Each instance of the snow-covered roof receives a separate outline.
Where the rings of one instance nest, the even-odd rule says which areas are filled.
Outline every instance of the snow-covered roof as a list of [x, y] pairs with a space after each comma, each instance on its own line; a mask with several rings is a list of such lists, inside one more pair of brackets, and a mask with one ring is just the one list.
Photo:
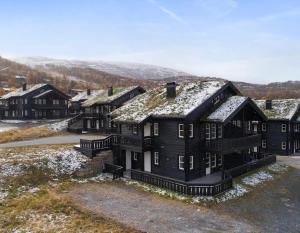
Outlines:
[[299, 108], [300, 106], [300, 99], [275, 99], [277, 100], [272, 100], [272, 109], [266, 109], [266, 100], [255, 100], [255, 101], [258, 106], [264, 113], [268, 118], [268, 119], [279, 120], [291, 120]]
[[247, 101], [247, 97], [241, 96], [233, 96], [229, 98], [228, 97], [227, 101], [222, 104], [222, 105], [209, 115], [207, 119], [215, 121], [219, 121], [223, 122], [229, 117], [246, 101]]
[[190, 113], [204, 102], [210, 97], [228, 83], [224, 81], [196, 81], [194, 82], [182, 82], [176, 86], [176, 93], [177, 93], [175, 98], [166, 98], [166, 88], [163, 86], [153, 89], [143, 94], [136, 97], [125, 105], [119, 108], [112, 112], [112, 117], [113, 115], [115, 121], [140, 123], [141, 122], [150, 116], [154, 116], [161, 117], [165, 116], [168, 117], [184, 117]]
[[25, 95], [29, 93], [42, 87], [47, 85], [48, 84], [40, 84], [30, 85], [32, 86], [27, 85], [27, 88], [24, 92], [22, 87], [17, 89], [14, 91], [8, 93], [2, 96], [1, 99], [8, 99], [12, 97], [20, 97]]
[[81, 101], [86, 100], [90, 97], [102, 93], [103, 90], [91, 90], [91, 91], [90, 95], [88, 95], [86, 90], [84, 91], [83, 91], [74, 96], [71, 100], [73, 102]]
[[34, 98], [39, 98], [48, 94], [54, 91], [50, 89], [48, 90], [43, 92], [33, 97]]
[[98, 94], [90, 97], [85, 101], [82, 104], [83, 107], [87, 107], [91, 106], [95, 104], [102, 104], [109, 103], [124, 95], [129, 92], [139, 87], [137, 86], [132, 86], [128, 87], [121, 87], [113, 88], [113, 94], [109, 96], [108, 94], [108, 90], [107, 89], [99, 90]]

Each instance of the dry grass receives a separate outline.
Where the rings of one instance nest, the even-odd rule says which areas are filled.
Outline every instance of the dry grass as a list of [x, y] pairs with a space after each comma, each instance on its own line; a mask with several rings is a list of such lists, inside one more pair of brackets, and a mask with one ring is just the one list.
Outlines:
[[8, 199], [0, 208], [0, 229], [4, 232], [10, 232], [14, 229], [36, 232], [117, 232], [115, 233], [122, 232], [126, 233], [133, 232], [138, 232], [131, 228], [104, 217], [97, 216], [86, 210], [78, 208], [74, 203], [69, 200], [57, 189], [44, 188], [33, 194], [26, 194], [19, 198]]
[[4, 143], [8, 142], [25, 140], [43, 137], [56, 135], [59, 134], [58, 132], [50, 130], [50, 129], [42, 127], [33, 127], [31, 128], [25, 128], [17, 129], [13, 129], [3, 132], [0, 133], [0, 143]]

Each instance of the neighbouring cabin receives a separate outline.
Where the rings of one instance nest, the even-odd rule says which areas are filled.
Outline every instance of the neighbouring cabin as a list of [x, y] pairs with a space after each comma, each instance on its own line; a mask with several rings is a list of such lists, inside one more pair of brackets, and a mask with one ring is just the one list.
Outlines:
[[[70, 106], [69, 110], [71, 114], [78, 114], [83, 112], [82, 103], [88, 99], [96, 95], [101, 93], [102, 90], [94, 90], [89, 89], [85, 90], [80, 90], [80, 92], [76, 94], [76, 95], [71, 98], [70, 102]], [[73, 92], [74, 94], [74, 91]]]
[[30, 85], [24, 84], [21, 88], [3, 95], [0, 99], [0, 117], [3, 119], [48, 119], [63, 118], [68, 115], [68, 104], [69, 96], [65, 94], [61, 91], [49, 84], [40, 84]]
[[279, 99], [277, 100], [256, 100], [257, 104], [267, 117], [267, 121], [262, 123], [262, 141], [261, 143], [262, 151], [280, 155], [287, 155], [298, 154], [300, 151], [300, 99]]
[[110, 87], [107, 89], [98, 90], [93, 92], [88, 92], [86, 96], [87, 99], [80, 104], [81, 106], [82, 112], [79, 117], [76, 117], [74, 123], [72, 120], [68, 128], [72, 130], [72, 124], [75, 125], [81, 122], [81, 124], [77, 130], [79, 132], [99, 132], [106, 133], [117, 132], [116, 125], [112, 121], [111, 116], [111, 112], [116, 109], [120, 107], [125, 103], [140, 94], [145, 92], [145, 90], [138, 86], [131, 86], [133, 87], [120, 88], [116, 88]]

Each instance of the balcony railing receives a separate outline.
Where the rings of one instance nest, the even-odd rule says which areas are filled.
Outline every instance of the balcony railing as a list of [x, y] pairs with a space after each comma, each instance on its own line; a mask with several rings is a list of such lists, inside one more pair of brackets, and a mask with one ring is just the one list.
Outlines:
[[153, 141], [151, 136], [145, 136], [144, 139], [144, 151], [147, 151], [152, 150], [153, 145]]
[[103, 139], [93, 140], [80, 139], [80, 148], [79, 146], [78, 150], [89, 156], [93, 156], [97, 153], [101, 151], [110, 150], [112, 149], [112, 145], [114, 138], [114, 136], [112, 135]]
[[207, 150], [219, 152], [228, 153], [233, 152], [237, 150], [246, 149], [252, 147], [259, 146], [261, 143], [261, 136], [262, 135], [259, 134], [255, 135], [247, 136], [236, 138], [226, 138], [222, 139], [208, 140], [204, 142], [204, 145]]

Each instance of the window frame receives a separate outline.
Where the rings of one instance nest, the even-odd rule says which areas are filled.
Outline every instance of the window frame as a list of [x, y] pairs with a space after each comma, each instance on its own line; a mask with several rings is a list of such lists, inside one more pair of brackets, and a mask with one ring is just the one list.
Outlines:
[[189, 156], [189, 169], [192, 170], [194, 169], [194, 156]]
[[[178, 123], [178, 138], [184, 138], [184, 124], [180, 123], [179, 125]], [[181, 128], [182, 126], [182, 130]]]
[[281, 132], [284, 132], [282, 133], [287, 132], [287, 125], [284, 123], [282, 123], [281, 126]]
[[159, 166], [160, 164], [160, 157], [159, 152], [155, 151], [153, 157], [153, 161], [154, 165]]
[[211, 139], [216, 139], [217, 137], [217, 130], [216, 123], [212, 123], [211, 126]]
[[262, 139], [261, 145], [263, 149], [264, 148], [265, 149], [267, 144], [266, 141], [266, 139]]
[[281, 144], [281, 149], [285, 151], [287, 150], [287, 148], [286, 141], [282, 141]]
[[153, 135], [155, 136], [159, 136], [159, 123], [155, 122], [154, 124], [153, 122]]
[[262, 132], [266, 132], [267, 130], [267, 123], [263, 122], [265, 123], [262, 123]]
[[218, 124], [217, 129], [217, 138], [221, 139], [222, 137], [223, 139], [223, 128], [222, 124]]
[[216, 153], [212, 153], [211, 156], [211, 168], [216, 168], [217, 166], [217, 160], [216, 162], [217, 158], [217, 154]]
[[134, 135], [138, 135], [138, 127], [135, 123], [133, 126], [132, 124], [132, 134]]
[[205, 138], [206, 140], [210, 140], [211, 139], [211, 135], [210, 128], [211, 130], [210, 123], [206, 123], [205, 126]]
[[[184, 161], [184, 157], [186, 156], [180, 155], [178, 157], [178, 169], [183, 171], [184, 169], [184, 163], [185, 165]], [[182, 164], [182, 168], [181, 166]]]
[[188, 134], [189, 138], [194, 138], [194, 125], [193, 124], [189, 124], [188, 127]]

